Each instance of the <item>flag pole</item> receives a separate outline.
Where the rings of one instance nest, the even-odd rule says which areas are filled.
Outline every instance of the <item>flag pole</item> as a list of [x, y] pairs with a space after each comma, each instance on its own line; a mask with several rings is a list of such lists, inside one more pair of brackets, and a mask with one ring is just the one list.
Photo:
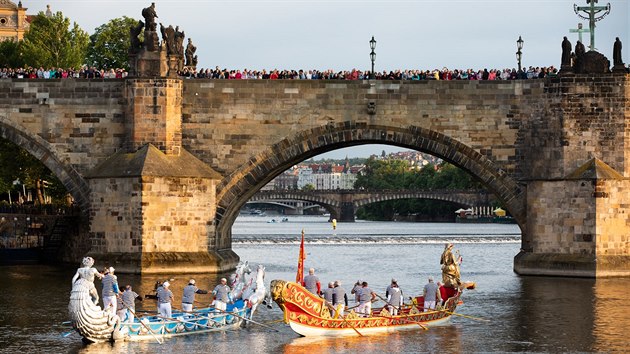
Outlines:
[[306, 256], [304, 248], [304, 229], [302, 229], [301, 237], [301, 241], [298, 259], [298, 265], [296, 277], [296, 283], [301, 284], [303, 284], [304, 278], [304, 261], [306, 258]]

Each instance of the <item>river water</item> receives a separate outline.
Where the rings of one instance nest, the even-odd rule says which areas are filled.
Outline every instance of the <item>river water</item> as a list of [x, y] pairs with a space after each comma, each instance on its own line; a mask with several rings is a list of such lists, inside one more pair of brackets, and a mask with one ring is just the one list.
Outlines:
[[[512, 272], [513, 258], [520, 246], [520, 231], [516, 225], [370, 222], [339, 223], [335, 231], [324, 217], [290, 217], [288, 222], [269, 223], [271, 217], [244, 216], [238, 218], [233, 228], [234, 249], [244, 261], [265, 265], [267, 285], [272, 279], [294, 280], [301, 229], [305, 231], [307, 258], [306, 267], [314, 267], [323, 284], [333, 280], [341, 280], [347, 290], [359, 279], [368, 281], [373, 289], [382, 295], [391, 278], [395, 277], [406, 296], [419, 293], [428, 276], [440, 277], [439, 260], [445, 242], [453, 242], [463, 257], [461, 269], [462, 279], [477, 282], [477, 289], [465, 292], [458, 313], [490, 320], [482, 321], [454, 316], [448, 326], [376, 336], [327, 339], [301, 338], [282, 323], [270, 323], [282, 317], [277, 305], [271, 310], [260, 308], [254, 320], [273, 326], [279, 333], [254, 325], [241, 330], [197, 335], [169, 339], [161, 345], [154, 341], [83, 345], [78, 335], [62, 324], [67, 318], [67, 307], [74, 269], [39, 266], [13, 266], [0, 268], [0, 353], [144, 353], [190, 353], [216, 351], [223, 353], [342, 353], [429, 352], [453, 353], [466, 352], [604, 352], [627, 351], [630, 339], [625, 332], [630, 328], [630, 279], [607, 279], [601, 280], [518, 276]], [[120, 285], [131, 284], [139, 294], [149, 293], [156, 280], [169, 278], [177, 301], [181, 299], [181, 290], [192, 275], [201, 288], [213, 288], [219, 276], [174, 274], [157, 277], [118, 274]], [[155, 303], [148, 299], [138, 305], [138, 311], [155, 309]], [[209, 295], [198, 295], [198, 300], [207, 301]]]

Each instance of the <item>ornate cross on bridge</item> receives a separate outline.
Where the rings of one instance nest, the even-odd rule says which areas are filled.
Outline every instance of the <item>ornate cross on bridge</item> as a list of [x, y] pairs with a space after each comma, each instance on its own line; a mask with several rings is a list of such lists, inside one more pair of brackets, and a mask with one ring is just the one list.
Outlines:
[[[599, 21], [609, 14], [611, 7], [609, 2], [606, 6], [594, 6], [599, 0], [585, 0], [589, 6], [578, 6], [574, 3], [574, 12], [581, 18], [589, 20], [590, 43], [589, 48], [591, 50], [595, 50], [595, 39], [594, 35], [595, 27], [595, 22]], [[605, 11], [606, 12], [596, 17], [601, 11]], [[580, 14], [582, 12], [587, 15]]]
[[582, 33], [588, 33], [591, 31], [588, 29], [584, 29], [582, 23], [578, 23], [578, 28], [576, 29], [569, 29], [569, 32], [572, 33], [578, 33], [578, 40], [583, 43], [582, 37]]

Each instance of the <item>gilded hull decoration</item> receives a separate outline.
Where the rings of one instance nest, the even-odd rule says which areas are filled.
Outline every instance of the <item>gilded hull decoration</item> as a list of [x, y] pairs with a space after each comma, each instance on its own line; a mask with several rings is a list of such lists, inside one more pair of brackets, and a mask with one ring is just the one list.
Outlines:
[[461, 290], [454, 296], [449, 298], [440, 309], [421, 312], [415, 306], [403, 307], [397, 316], [393, 316], [384, 308], [374, 308], [371, 317], [361, 317], [353, 311], [344, 316], [332, 317], [329, 308], [325, 303], [325, 300], [313, 294], [297, 283], [280, 280], [272, 280], [271, 285], [273, 299], [284, 312], [284, 322], [290, 325], [295, 332], [303, 336], [338, 336], [381, 333], [403, 330], [419, 329], [442, 324], [448, 321], [451, 315], [455, 310], [460, 299]]

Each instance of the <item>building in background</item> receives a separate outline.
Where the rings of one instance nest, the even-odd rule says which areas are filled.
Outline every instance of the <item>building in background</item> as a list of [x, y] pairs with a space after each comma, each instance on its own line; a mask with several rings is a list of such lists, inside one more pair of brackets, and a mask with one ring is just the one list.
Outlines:
[[27, 8], [24, 8], [20, 0], [17, 5], [13, 2], [8, 0], [0, 0], [0, 41], [5, 41], [10, 40], [15, 41], [19, 41], [23, 39], [25, 33], [29, 27], [29, 19], [26, 13]]

